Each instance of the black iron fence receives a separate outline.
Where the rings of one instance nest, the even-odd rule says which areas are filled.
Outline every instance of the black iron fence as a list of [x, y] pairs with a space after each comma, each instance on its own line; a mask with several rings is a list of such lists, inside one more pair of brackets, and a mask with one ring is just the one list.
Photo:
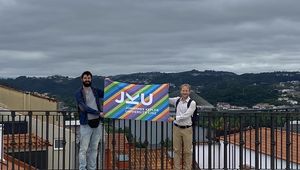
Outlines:
[[[300, 127], [300, 110], [294, 109], [243, 111], [201, 111], [197, 122], [193, 129], [193, 169], [300, 169], [299, 133]], [[75, 119], [77, 113], [70, 111], [10, 111], [2, 110], [0, 118], [1, 140], [1, 160], [0, 169], [78, 169], [79, 159], [79, 121]], [[97, 169], [173, 169], [173, 124], [166, 122], [152, 122], [132, 120], [124, 120], [104, 119], [99, 149]]]

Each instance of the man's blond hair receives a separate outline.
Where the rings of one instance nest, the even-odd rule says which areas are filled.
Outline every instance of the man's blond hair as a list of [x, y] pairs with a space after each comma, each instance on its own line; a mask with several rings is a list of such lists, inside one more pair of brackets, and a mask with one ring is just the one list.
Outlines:
[[186, 83], [184, 85], [183, 83], [180, 87], [180, 89], [181, 91], [183, 87], [187, 87], [189, 90], [190, 92], [191, 88], [191, 85], [190, 85]]

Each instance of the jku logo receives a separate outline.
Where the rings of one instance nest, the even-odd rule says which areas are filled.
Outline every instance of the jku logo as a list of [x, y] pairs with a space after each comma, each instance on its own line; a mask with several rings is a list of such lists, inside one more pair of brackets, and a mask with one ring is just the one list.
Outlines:
[[[125, 94], [125, 92], [121, 92], [121, 98], [120, 99], [116, 99], [115, 102], [117, 102], [117, 103], [121, 103], [125, 101], [127, 104], [138, 104], [139, 103], [139, 101], [136, 101], [140, 97], [141, 101], [140, 101], [143, 105], [148, 106], [148, 105], [151, 105], [153, 101], [153, 94], [152, 93], [149, 95], [149, 101], [147, 102], [145, 101], [145, 94], [144, 93], [142, 93], [140, 95], [139, 94], [135, 96], [132, 96], [126, 92], [126, 94]], [[127, 100], [125, 101], [125, 95], [126, 95], [126, 98], [128, 98], [129, 100]]]

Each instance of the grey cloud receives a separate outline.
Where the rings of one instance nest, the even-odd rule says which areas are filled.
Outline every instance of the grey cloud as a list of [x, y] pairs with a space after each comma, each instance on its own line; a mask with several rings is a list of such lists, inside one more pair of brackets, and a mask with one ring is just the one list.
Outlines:
[[288, 70], [299, 71], [300, 61], [299, 55], [300, 33], [300, 13], [298, 9], [300, 2], [296, 1], [247, 0], [209, 1], [153, 0], [131, 0], [127, 1], [115, 0], [92, 1], [68, 0], [64, 1], [56, 0], [47, 1], [31, 0], [26, 1], [20, 0], [0, 0], [0, 20], [1, 24], [0, 31], [0, 76], [7, 77], [22, 75], [44, 76], [58, 74], [73, 76], [78, 76], [82, 71], [87, 69], [92, 70], [95, 74], [112, 75], [123, 73], [155, 71], [174, 72], [196, 69], [202, 70], [209, 69], [232, 71], [237, 73]]

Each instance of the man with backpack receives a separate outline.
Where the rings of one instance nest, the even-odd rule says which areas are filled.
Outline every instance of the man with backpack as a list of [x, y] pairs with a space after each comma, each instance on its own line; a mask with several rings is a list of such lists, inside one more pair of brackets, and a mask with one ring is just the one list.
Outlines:
[[[169, 100], [170, 104], [174, 105], [175, 106], [176, 116], [175, 118], [171, 117], [169, 118], [169, 122], [174, 122], [173, 135], [174, 159], [174, 169], [176, 170], [180, 170], [182, 169], [187, 170], [191, 170], [192, 168], [192, 137], [193, 133], [192, 126], [192, 119], [193, 115], [196, 110], [196, 102], [190, 98], [191, 85], [187, 84], [182, 84], [180, 88], [181, 97], [170, 98]], [[183, 153], [180, 152], [183, 151]]]

